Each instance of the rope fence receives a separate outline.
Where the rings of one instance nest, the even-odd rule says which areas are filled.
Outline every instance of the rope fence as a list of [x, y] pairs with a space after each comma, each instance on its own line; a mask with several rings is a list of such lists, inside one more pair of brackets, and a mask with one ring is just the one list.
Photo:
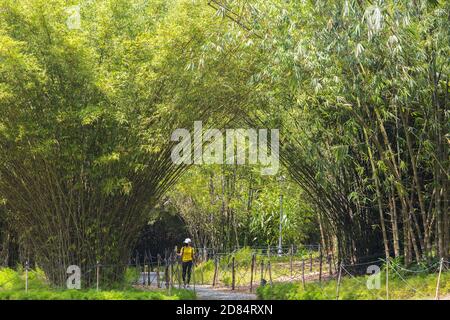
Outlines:
[[[369, 267], [377, 269], [379, 273], [384, 275], [384, 290], [369, 290], [371, 298], [382, 300], [390, 299], [390, 294], [394, 288], [393, 279], [398, 279], [395, 285], [400, 282], [404, 287], [414, 292], [417, 298], [430, 298], [430, 295], [418, 288], [408, 280], [409, 275], [436, 274], [436, 284], [435, 299], [440, 300], [441, 274], [449, 270], [449, 261], [442, 259], [430, 265], [409, 269], [392, 260], [377, 259], [363, 262], [345, 264], [336, 262], [331, 254], [326, 255], [320, 250], [320, 246], [311, 246], [297, 247], [291, 246], [279, 251], [279, 248], [252, 248], [243, 253], [238, 250], [230, 252], [217, 252], [211, 249], [203, 248], [196, 248], [196, 259], [192, 266], [190, 283], [194, 291], [200, 286], [206, 286], [219, 289], [254, 292], [257, 287], [282, 283], [296, 282], [302, 285], [304, 289], [313, 283], [326, 299], [341, 299], [341, 287], [344, 279], [352, 279], [351, 284], [346, 280], [347, 289], [360, 289], [368, 286], [365, 278], [360, 276], [368, 273]], [[103, 278], [124, 278], [125, 270], [125, 278], [122, 284], [123, 288], [130, 285], [142, 288], [162, 288], [170, 290], [184, 287], [182, 272], [182, 264], [176, 247], [172, 252], [166, 252], [164, 256], [146, 253], [141, 262], [138, 255], [127, 264], [103, 264], [99, 261], [95, 265], [84, 267], [80, 275], [83, 279], [89, 276], [94, 282], [95, 290], [105, 289], [108, 285]], [[25, 292], [29, 291], [29, 265], [27, 261], [24, 265], [25, 275]], [[325, 286], [330, 281], [336, 281], [336, 293], [331, 293]], [[13, 279], [0, 284], [0, 290], [8, 285]]]

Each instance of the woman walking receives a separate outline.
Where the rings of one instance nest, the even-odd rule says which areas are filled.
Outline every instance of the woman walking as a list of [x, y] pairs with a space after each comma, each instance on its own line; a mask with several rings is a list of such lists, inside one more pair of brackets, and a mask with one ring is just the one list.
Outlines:
[[182, 276], [184, 287], [184, 288], [189, 287], [193, 263], [194, 253], [194, 249], [191, 244], [191, 239], [187, 238], [186, 238], [179, 254], [177, 255], [181, 256], [182, 266]]

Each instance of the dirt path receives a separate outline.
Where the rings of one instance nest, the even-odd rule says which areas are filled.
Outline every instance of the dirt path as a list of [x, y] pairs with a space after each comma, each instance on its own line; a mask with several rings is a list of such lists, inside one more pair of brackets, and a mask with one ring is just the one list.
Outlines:
[[[196, 295], [198, 300], [256, 300], [257, 296], [254, 294], [236, 291], [233, 291], [229, 289], [217, 289], [210, 286], [202, 285], [196, 285], [195, 288]], [[194, 289], [191, 286], [191, 290], [195, 290]]]
[[[192, 284], [188, 290], [195, 290], [196, 295], [198, 300], [256, 300], [257, 298], [256, 294], [249, 293], [247, 292], [233, 291], [227, 288], [214, 288], [208, 285], [195, 285], [195, 289]], [[156, 273], [151, 271], [150, 275], [151, 285], [150, 287], [156, 286]], [[138, 286], [144, 282], [144, 278], [146, 283], [149, 278], [147, 274], [142, 273], [140, 278], [138, 281]]]

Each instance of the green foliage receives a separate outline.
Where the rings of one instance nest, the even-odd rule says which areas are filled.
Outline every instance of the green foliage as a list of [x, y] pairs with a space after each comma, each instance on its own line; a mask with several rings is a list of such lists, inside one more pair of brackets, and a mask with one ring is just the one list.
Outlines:
[[8, 268], [0, 269], [0, 300], [162, 300], [195, 299], [195, 292], [188, 290], [173, 289], [170, 293], [166, 290], [158, 289], [148, 290], [141, 290], [135, 289], [130, 285], [136, 280], [137, 274], [136, 270], [131, 268], [127, 269], [125, 279], [126, 285], [120, 289], [103, 290], [97, 291], [93, 289], [83, 290], [65, 290], [52, 288], [45, 276], [42, 270], [30, 270], [28, 274], [28, 293], [25, 292], [25, 274], [23, 270], [16, 271]]
[[[319, 243], [319, 233], [327, 251], [337, 251], [340, 260], [356, 261], [367, 255], [405, 256], [405, 265], [437, 255], [447, 259], [449, 250], [448, 173], [450, 169], [448, 133], [450, 129], [448, 106], [449, 1], [336, 1], [232, 0], [215, 14], [204, 1], [176, 0], [128, 0], [80, 1], [81, 29], [67, 28], [67, 6], [76, 2], [59, 0], [0, 1], [0, 213], [21, 238], [21, 245], [30, 250], [52, 284], [63, 284], [67, 273], [60, 266], [72, 263], [87, 271], [99, 261], [106, 265], [125, 264], [148, 215], [161, 198], [183, 217], [196, 245], [233, 251], [235, 247], [276, 244], [281, 223], [284, 244]], [[228, 128], [233, 126], [281, 129], [281, 155], [287, 180], [281, 186], [275, 177], [260, 177], [257, 166], [199, 166], [186, 173], [187, 166], [175, 166], [171, 160], [171, 134], [175, 128], [191, 129], [194, 120], [203, 120], [205, 127]], [[123, 280], [125, 267], [104, 272], [111, 284]], [[239, 25], [229, 18], [231, 10], [239, 15]], [[89, 285], [95, 280], [92, 274], [82, 274]], [[235, 253], [243, 262], [248, 261], [244, 251]], [[283, 197], [283, 215], [280, 222], [280, 193]]]
[[[258, 296], [262, 299], [297, 300], [332, 300], [336, 299], [336, 280], [325, 281], [321, 284], [317, 282], [311, 283], [307, 283], [304, 290], [302, 283], [277, 283], [271, 286], [258, 287], [257, 292]], [[404, 281], [395, 276], [394, 272], [389, 279], [389, 298], [394, 300], [403, 299], [429, 299], [434, 298], [437, 280], [437, 274], [429, 274], [425, 273], [414, 275], [405, 276]], [[381, 289], [368, 290], [366, 286], [367, 276], [358, 276], [355, 278], [344, 277], [341, 282], [339, 293], [339, 299], [344, 300], [360, 300], [385, 299], [386, 293], [384, 284], [385, 278], [383, 272], [381, 272]], [[443, 296], [450, 294], [450, 272], [444, 272], [441, 276], [440, 294]]]
[[174, 289], [170, 294], [164, 290], [147, 291], [131, 290], [130, 289], [125, 291], [117, 291], [113, 290], [109, 291], [81, 290], [66, 290], [62, 291], [58, 290], [54, 290], [50, 291], [42, 290], [37, 291], [31, 290], [27, 293], [23, 290], [18, 290], [14, 291], [10, 290], [0, 290], [0, 300], [190, 300], [195, 299], [195, 294], [189, 290], [182, 290]]
[[[80, 1], [81, 30], [67, 27], [67, 1], [28, 0], [20, 2], [0, 0], [0, 158], [0, 197], [11, 214], [12, 224], [20, 233], [26, 246], [33, 246], [37, 260], [53, 283], [64, 284], [65, 271], [54, 267], [71, 262], [87, 270], [100, 260], [103, 264], [126, 263], [139, 232], [146, 222], [150, 210], [184, 170], [183, 166], [175, 166], [170, 157], [172, 144], [170, 137], [174, 129], [191, 126], [194, 120], [210, 121], [210, 115], [217, 113], [216, 123], [220, 127], [233, 116], [228, 111], [245, 89], [241, 84], [248, 75], [229, 71], [224, 67], [235, 65], [233, 70], [242, 65], [240, 61], [228, 62], [222, 52], [211, 49], [226, 24], [213, 23], [214, 17], [197, 4], [187, 1], [136, 0]], [[114, 282], [123, 277], [121, 271], [105, 274]], [[86, 276], [85, 282], [93, 282], [92, 277]]]
[[137, 278], [138, 279], [139, 279], [141, 275], [141, 271], [139, 268], [129, 267], [128, 267], [125, 272], [124, 279], [124, 284], [126, 285], [130, 285], [135, 283]]
[[21, 279], [19, 273], [10, 268], [0, 269], [0, 286], [1, 288], [9, 290], [14, 289], [18, 289], [18, 287], [23, 288], [23, 284]]
[[[383, 238], [387, 244], [395, 238], [400, 239], [399, 233], [417, 233], [412, 240], [419, 249], [409, 250], [409, 246], [396, 244], [395, 256], [403, 255], [399, 248], [404, 247], [406, 262], [425, 260], [437, 251], [431, 249], [433, 239], [440, 242], [438, 253], [440, 257], [448, 256], [449, 230], [447, 196], [438, 196], [439, 201], [435, 201], [433, 192], [438, 184], [448, 195], [449, 145], [443, 135], [450, 130], [447, 110], [449, 74], [448, 2], [351, 1], [271, 1], [255, 1], [245, 9], [244, 1], [232, 1], [231, 10], [237, 10], [240, 4], [244, 9], [240, 10], [253, 31], [271, 30], [265, 38], [255, 41], [253, 59], [261, 59], [260, 71], [252, 78], [255, 83], [254, 97], [257, 107], [249, 109], [249, 117], [260, 126], [280, 125], [283, 138], [284, 163], [293, 178], [305, 192], [306, 202], [322, 220], [323, 233], [336, 240], [339, 253], [345, 259], [381, 253], [380, 245]], [[394, 199], [394, 206], [398, 212], [414, 212], [418, 230], [391, 231], [383, 226], [390, 199]], [[433, 237], [428, 224], [436, 214], [442, 229]], [[266, 13], [254, 18], [254, 11]], [[272, 217], [268, 215], [264, 219], [270, 225]], [[412, 229], [412, 225], [404, 224], [400, 228]], [[419, 239], [424, 239], [429, 245], [421, 244]], [[359, 244], [353, 246], [351, 239]]]
[[254, 252], [251, 247], [245, 247], [243, 248], [242, 248], [233, 253], [233, 255], [235, 259], [235, 263], [241, 266], [247, 266], [251, 263], [252, 257], [252, 256]]
[[[15, 270], [8, 268], [0, 268], [0, 290], [12, 290], [10, 291], [19, 290], [24, 290], [25, 286], [25, 273], [22, 267], [17, 269], [19, 270]], [[33, 270], [28, 271], [28, 281], [29, 287], [35, 288], [37, 290], [44, 289], [44, 290], [49, 288], [49, 284], [43, 270], [39, 269]]]
[[[190, 169], [180, 180], [169, 194], [175, 209], [180, 212], [197, 246], [216, 247], [223, 245], [230, 251], [237, 246], [261, 246], [274, 245], [278, 242], [280, 215], [280, 184], [274, 176], [263, 177], [258, 174], [259, 169], [246, 166], [209, 165]], [[288, 179], [283, 184], [283, 238], [285, 244], [294, 243], [298, 244], [305, 243], [318, 242], [317, 222], [313, 211], [305, 201], [304, 194], [292, 180]]]

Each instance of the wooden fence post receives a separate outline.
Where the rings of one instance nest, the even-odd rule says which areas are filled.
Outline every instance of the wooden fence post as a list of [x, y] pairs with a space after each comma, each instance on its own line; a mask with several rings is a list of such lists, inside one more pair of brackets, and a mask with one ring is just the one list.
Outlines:
[[146, 271], [147, 267], [146, 262], [147, 258], [147, 254], [144, 250], [143, 268], [142, 271], [143, 271], [142, 276], [142, 285], [145, 286], [146, 282]]
[[138, 279], [136, 280], [136, 284], [138, 284], [140, 279], [141, 273], [139, 259], [139, 254], [137, 250], [136, 252], [135, 261], [135, 265], [136, 271], [139, 275], [138, 274]]
[[268, 271], [269, 275], [269, 280], [271, 286], [273, 284], [272, 277], [271, 264], [270, 259], [267, 264]]
[[251, 267], [250, 284], [250, 291], [252, 294], [253, 290], [253, 283], [254, 271], [255, 267], [256, 257], [255, 253], [252, 254]]
[[139, 255], [137, 250], [136, 252], [135, 263], [137, 271], [139, 268]]
[[169, 264], [168, 257], [166, 256], [164, 261], [165, 263], [164, 273], [165, 287], [168, 288], [170, 287], [170, 281], [169, 268]]
[[215, 264], [214, 270], [213, 283], [213, 287], [215, 287], [217, 283], [218, 273], [218, 258], [216, 255], [214, 258], [214, 266]]
[[303, 257], [302, 259], [302, 281], [303, 289], [305, 289], [305, 261]]
[[323, 257], [322, 250], [320, 250], [319, 257], [319, 282], [323, 281], [322, 280], [322, 271]]
[[148, 270], [147, 277], [148, 285], [151, 286], [152, 281], [151, 277], [151, 273], [153, 269], [153, 263], [151, 253], [149, 250], [149, 256], [148, 254], [149, 260]]
[[309, 258], [310, 262], [310, 272], [312, 272], [313, 266], [313, 262], [312, 253], [311, 249], [309, 253], [310, 259]]
[[173, 252], [170, 256], [169, 261], [169, 294], [171, 294], [171, 290], [173, 287], [173, 274], [174, 270], [173, 265]]
[[[200, 266], [201, 280], [201, 284], [204, 285], [204, 266]], [[203, 265], [206, 261], [205, 259], [203, 262]]]
[[389, 300], [389, 265], [390, 261], [388, 257], [386, 260], [386, 300]]
[[294, 246], [292, 243], [290, 251], [290, 276], [292, 280], [293, 277], [293, 258], [294, 250]]
[[342, 264], [341, 264], [339, 268], [339, 270], [337, 282], [336, 296], [336, 300], [339, 300], [339, 293], [341, 280]]
[[[180, 268], [180, 264], [175, 259], [174, 263], [176, 264], [175, 267], [175, 273], [176, 279], [178, 283], [178, 288], [181, 288], [182, 284], [182, 268]], [[192, 268], [191, 270], [191, 275], [192, 273]]]
[[[148, 274], [150, 274], [150, 273], [146, 271], [148, 271], [148, 267], [145, 263], [144, 265], [143, 280], [143, 286], [147, 285], [146, 284], [146, 279]], [[149, 281], [148, 284], [150, 285]]]
[[193, 260], [192, 264], [192, 268], [191, 272], [192, 270], [193, 286], [193, 290], [195, 294], [196, 291], [196, 282], [195, 271], [196, 273], [195, 268], [195, 263]]
[[261, 270], [261, 284], [263, 283], [264, 277], [264, 260], [261, 260], [261, 268], [260, 266]]
[[148, 251], [149, 267], [149, 271], [152, 272], [153, 272], [154, 268], [153, 264], [153, 260], [152, 255], [150, 250]]
[[[178, 288], [181, 288], [182, 284], [182, 278], [181, 274], [182, 270], [180, 270], [180, 264], [178, 260], [178, 248], [176, 245], [174, 248], [173, 255], [172, 264], [175, 264], [175, 267], [172, 267], [172, 277], [175, 276], [178, 284]], [[172, 283], [174, 282], [172, 279]]]
[[439, 294], [440, 284], [440, 280], [442, 271], [443, 263], [443, 258], [441, 258], [440, 263], [438, 276], [436, 289], [435, 300], [439, 300], [440, 298]]
[[232, 290], [235, 290], [235, 258], [233, 255], [232, 260]]
[[329, 275], [332, 276], [333, 274], [332, 265], [332, 261], [331, 254], [328, 254], [327, 259], [328, 259]]
[[29, 266], [29, 262], [28, 259], [25, 263], [25, 292], [28, 293], [28, 276]]
[[100, 269], [100, 265], [99, 261], [97, 261], [96, 268], [96, 291], [99, 291], [99, 285]]
[[157, 288], [158, 288], [162, 287], [160, 285], [160, 262], [161, 258], [159, 253], [157, 256], [157, 265], [156, 274]]

